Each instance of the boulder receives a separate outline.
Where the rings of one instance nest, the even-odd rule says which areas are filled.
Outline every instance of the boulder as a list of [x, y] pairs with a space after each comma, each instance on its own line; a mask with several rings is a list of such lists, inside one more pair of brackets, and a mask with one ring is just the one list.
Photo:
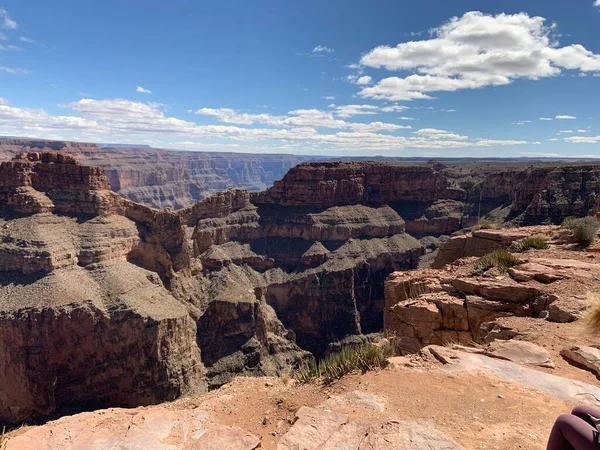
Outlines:
[[596, 376], [600, 377], [600, 349], [594, 347], [584, 346], [573, 346], [561, 350], [561, 355], [569, 362], [584, 368], [593, 372]]
[[570, 295], [563, 296], [551, 295], [549, 299], [550, 303], [548, 309], [549, 314], [548, 319], [553, 322], [563, 323], [572, 322], [582, 318], [586, 310], [590, 308], [590, 303], [585, 295]]

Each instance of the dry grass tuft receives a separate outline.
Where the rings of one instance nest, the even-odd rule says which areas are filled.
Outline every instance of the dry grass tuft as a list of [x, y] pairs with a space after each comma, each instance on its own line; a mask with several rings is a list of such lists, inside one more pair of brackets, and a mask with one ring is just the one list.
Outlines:
[[7, 438], [5, 427], [3, 427], [2, 432], [0, 435], [0, 450], [6, 450], [8, 441], [8, 436]]
[[588, 329], [592, 332], [596, 334], [600, 334], [600, 294], [596, 293], [588, 293], [588, 299], [592, 307], [586, 312], [585, 319], [587, 323]]
[[500, 224], [482, 219], [473, 227], [473, 231], [481, 230], [486, 229], [501, 229], [502, 227]]

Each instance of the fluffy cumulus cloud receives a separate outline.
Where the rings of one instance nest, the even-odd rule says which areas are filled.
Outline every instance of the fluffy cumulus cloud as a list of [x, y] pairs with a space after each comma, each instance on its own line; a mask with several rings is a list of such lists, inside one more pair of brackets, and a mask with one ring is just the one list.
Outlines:
[[595, 0], [594, 5], [595, 6], [600, 8], [600, 0]]
[[560, 120], [573, 120], [577, 119], [577, 117], [569, 115], [559, 115], [555, 116], [555, 119]]
[[2, 29], [9, 30], [13, 30], [18, 28], [18, 26], [17, 22], [11, 19], [6, 9], [5, 8], [0, 6], [0, 28]]
[[141, 86], [137, 86], [136, 88], [136, 92], [146, 94], [152, 94], [152, 91]]
[[515, 79], [524, 78], [532, 80], [559, 75], [563, 69], [577, 70], [583, 73], [600, 71], [600, 56], [577, 44], [561, 47], [553, 35], [556, 26], [547, 24], [543, 17], [532, 17], [525, 13], [489, 15], [478, 12], [469, 12], [460, 17], [454, 17], [431, 32], [431, 39], [400, 43], [396, 47], [380, 46], [366, 53], [360, 60], [360, 66], [395, 71], [410, 71], [410, 75], [384, 78], [374, 85], [363, 88], [360, 93], [363, 97], [399, 101], [404, 100], [431, 99], [434, 92], [473, 89], [511, 84]]
[[[316, 109], [298, 109], [279, 116], [274, 115], [244, 113], [228, 108], [201, 108], [196, 113], [218, 120], [218, 124], [200, 124], [168, 115], [164, 106], [158, 103], [137, 102], [123, 99], [110, 99], [100, 100], [85, 98], [60, 106], [68, 112], [64, 115], [52, 115], [41, 109], [29, 109], [12, 106], [4, 101], [0, 105], [0, 134], [65, 139], [96, 140], [117, 139], [130, 142], [178, 143], [183, 147], [201, 149], [234, 148], [256, 150], [260, 147], [270, 151], [323, 152], [329, 150], [380, 151], [401, 150], [407, 148], [438, 149], [532, 144], [526, 141], [514, 140], [477, 139], [440, 129], [422, 128], [411, 134], [406, 129], [410, 127], [384, 122], [354, 122], [342, 119], [333, 111], [324, 111]], [[364, 105], [345, 105], [358, 106], [358, 110], [365, 110]]]
[[554, 120], [552, 118], [544, 117], [540, 117], [539, 120], [542, 121], [550, 121]]

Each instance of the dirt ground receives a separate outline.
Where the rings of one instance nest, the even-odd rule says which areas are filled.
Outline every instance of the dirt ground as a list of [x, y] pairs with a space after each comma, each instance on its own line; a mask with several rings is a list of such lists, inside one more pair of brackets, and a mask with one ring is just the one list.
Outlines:
[[239, 378], [218, 390], [199, 397], [182, 399], [168, 405], [173, 409], [202, 408], [209, 412], [216, 423], [237, 426], [261, 437], [263, 449], [275, 449], [279, 438], [289, 429], [300, 406], [317, 406], [331, 398], [348, 392], [359, 391], [375, 395], [381, 398], [385, 406], [382, 412], [359, 405], [346, 406], [346, 412], [353, 418], [366, 418], [389, 417], [403, 419], [430, 419], [436, 428], [452, 437], [467, 449], [544, 449], [547, 437], [556, 416], [571, 409], [575, 404], [483, 373], [474, 372], [450, 374], [434, 368], [423, 371], [405, 368], [391, 368], [375, 372], [350, 375], [329, 386], [318, 384], [297, 385], [293, 382], [286, 384], [279, 378]]

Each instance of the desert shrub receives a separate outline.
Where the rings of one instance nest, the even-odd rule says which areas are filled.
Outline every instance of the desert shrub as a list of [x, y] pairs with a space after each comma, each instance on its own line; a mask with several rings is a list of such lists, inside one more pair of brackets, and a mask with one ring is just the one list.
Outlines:
[[550, 248], [547, 241], [551, 238], [547, 235], [543, 234], [536, 234], [536, 235], [526, 238], [512, 244], [510, 250], [517, 252], [523, 252], [530, 249], [536, 249], [540, 250]]
[[327, 384], [343, 376], [354, 371], [359, 371], [364, 372], [381, 368], [385, 368], [388, 364], [388, 358], [393, 355], [393, 346], [390, 342], [382, 345], [376, 345], [372, 343], [366, 343], [358, 346], [351, 346], [343, 347], [340, 352], [329, 355], [319, 361], [318, 363], [314, 360], [304, 366], [298, 371], [297, 376], [298, 381], [304, 383], [320, 378]]
[[582, 218], [572, 219], [565, 223], [563, 223], [563, 227], [571, 230], [577, 243], [582, 246], [586, 247], [593, 243], [597, 235], [597, 232], [600, 227], [600, 221], [594, 217], [588, 216]]
[[477, 224], [473, 227], [473, 231], [481, 230], [486, 229], [501, 229], [502, 227], [500, 224], [482, 219], [483, 220], [479, 220]]
[[480, 275], [495, 266], [501, 273], [507, 272], [509, 268], [521, 264], [520, 260], [508, 251], [501, 250], [486, 255], [480, 258], [475, 264], [472, 273], [475, 275]]
[[562, 227], [567, 228], [571, 222], [577, 219], [577, 217], [573, 216], [569, 216], [565, 218], [561, 224]]

